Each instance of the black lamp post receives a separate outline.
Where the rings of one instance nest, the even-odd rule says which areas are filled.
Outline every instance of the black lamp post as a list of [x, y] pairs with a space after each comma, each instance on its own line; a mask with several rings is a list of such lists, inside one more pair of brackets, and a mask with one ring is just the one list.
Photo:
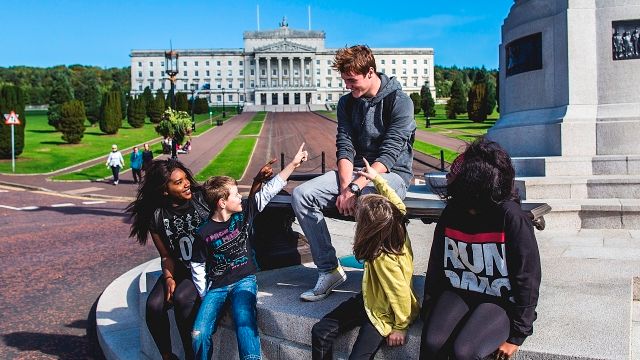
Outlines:
[[225, 89], [223, 86], [222, 91], [222, 98], [223, 104], [222, 103], [223, 116], [222, 114], [223, 119], [226, 118], [225, 101]]
[[[175, 90], [175, 86], [176, 76], [179, 71], [178, 68], [178, 55], [177, 51], [171, 50], [166, 52], [165, 53], [165, 71], [168, 76], [171, 83], [171, 107], [175, 112], [176, 103]], [[177, 142], [175, 138], [172, 138], [172, 142], [171, 159], [177, 159]]]
[[195, 102], [195, 94], [196, 90], [195, 89], [196, 85], [194, 84], [192, 84], [191, 89], [191, 108], [192, 126], [192, 130], [194, 133], [196, 129], [195, 120], [194, 110]]

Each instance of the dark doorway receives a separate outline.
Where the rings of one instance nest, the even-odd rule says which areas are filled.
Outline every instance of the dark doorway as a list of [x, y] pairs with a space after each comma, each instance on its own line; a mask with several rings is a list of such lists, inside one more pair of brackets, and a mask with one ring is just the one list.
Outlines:
[[273, 93], [272, 96], [272, 105], [278, 105], [278, 95], [277, 93]]
[[306, 104], [311, 104], [312, 93], [306, 93]]
[[298, 105], [299, 103], [300, 105], [300, 93], [294, 93], [294, 104]]
[[283, 93], [283, 105], [289, 105], [289, 93]]
[[267, 95], [265, 93], [261, 93], [263, 94], [260, 94], [260, 105], [266, 105], [267, 99]]

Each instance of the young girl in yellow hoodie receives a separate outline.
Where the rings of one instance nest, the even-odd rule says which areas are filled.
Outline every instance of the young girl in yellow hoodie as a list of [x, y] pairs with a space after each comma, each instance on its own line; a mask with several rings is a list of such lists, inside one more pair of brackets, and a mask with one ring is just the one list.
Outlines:
[[412, 287], [413, 257], [410, 240], [406, 228], [406, 208], [403, 202], [387, 183], [364, 159], [365, 167], [359, 174], [372, 181], [378, 193], [359, 197], [355, 216], [356, 220], [356, 228], [353, 248], [356, 259], [364, 262], [364, 270], [361, 293], [345, 301], [315, 324], [312, 330], [312, 351], [313, 359], [333, 359], [333, 343], [338, 336], [360, 325], [359, 334], [348, 359], [372, 359], [384, 341], [390, 346], [404, 345], [407, 329], [419, 312], [419, 306]]

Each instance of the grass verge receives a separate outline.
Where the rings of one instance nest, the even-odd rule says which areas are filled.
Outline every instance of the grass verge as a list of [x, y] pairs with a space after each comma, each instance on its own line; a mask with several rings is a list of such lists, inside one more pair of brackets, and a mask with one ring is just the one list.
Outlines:
[[458, 153], [452, 150], [445, 148], [440, 147], [424, 142], [415, 139], [414, 146], [415, 150], [438, 159], [440, 158], [440, 151], [442, 150], [444, 153], [444, 160], [450, 164], [458, 155]]

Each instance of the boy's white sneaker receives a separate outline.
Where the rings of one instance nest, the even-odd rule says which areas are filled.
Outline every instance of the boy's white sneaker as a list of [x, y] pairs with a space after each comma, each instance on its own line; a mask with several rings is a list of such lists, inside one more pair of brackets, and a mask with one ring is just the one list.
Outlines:
[[300, 298], [305, 301], [318, 301], [323, 299], [329, 295], [331, 291], [346, 281], [347, 276], [342, 267], [339, 264], [338, 267], [332, 271], [327, 273], [320, 273], [316, 284], [314, 288], [305, 292], [300, 295]]

